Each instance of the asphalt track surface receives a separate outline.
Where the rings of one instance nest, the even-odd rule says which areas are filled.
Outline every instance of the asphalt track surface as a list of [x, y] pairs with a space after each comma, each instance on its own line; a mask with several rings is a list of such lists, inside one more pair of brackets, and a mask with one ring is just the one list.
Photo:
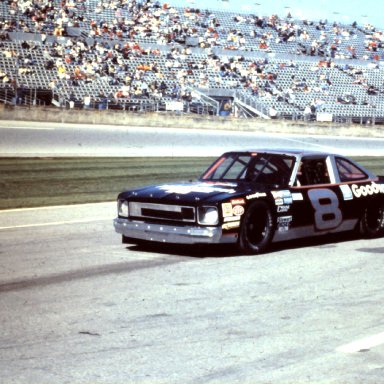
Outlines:
[[325, 151], [347, 155], [384, 156], [384, 138], [362, 138], [339, 136], [314, 136], [210, 130], [163, 128], [131, 127], [118, 126], [78, 125], [43, 123], [0, 122], [0, 156], [165, 156], [218, 156], [225, 151], [243, 149], [274, 149], [278, 148], [305, 149]]
[[[139, 247], [122, 245], [112, 226], [115, 210], [115, 203], [81, 205], [0, 211], [0, 383], [381, 383], [384, 376], [384, 332], [383, 311], [384, 239], [363, 240], [350, 235], [343, 235], [277, 244], [266, 255], [244, 256], [231, 247], [187, 247], [163, 246]], [[120, 141], [124, 135], [133, 135], [131, 130], [112, 128], [109, 143], [103, 127], [98, 127], [100, 138], [84, 140], [91, 134], [89, 128], [59, 127], [55, 135], [42, 135], [29, 147], [21, 155], [29, 155], [40, 148], [42, 153], [69, 153], [78, 155], [88, 153], [105, 154], [106, 147]], [[17, 155], [28, 138], [46, 129], [8, 127], [1, 130], [1, 151], [19, 135], [13, 149]], [[116, 153], [134, 153], [132, 140], [116, 148]], [[329, 145], [313, 138], [299, 138], [299, 145], [308, 140], [317, 146]], [[236, 136], [231, 134], [223, 138], [223, 148], [234, 143]], [[55, 138], [68, 140], [59, 149], [52, 144]], [[84, 136], [83, 144], [74, 149], [80, 134]], [[355, 150], [365, 145], [359, 141], [353, 141]], [[156, 141], [165, 148], [166, 139]], [[114, 132], [121, 132], [122, 137], [116, 138]], [[371, 148], [376, 148], [374, 141], [369, 141]], [[378, 140], [378, 150], [384, 149]]]
[[245, 257], [230, 247], [209, 247], [205, 248], [158, 246], [144, 248], [122, 245], [119, 236], [112, 231], [114, 203], [0, 211], [0, 383], [381, 383], [384, 376], [384, 334], [383, 311], [384, 239], [363, 240], [348, 236], [284, 243], [274, 246], [269, 254]]

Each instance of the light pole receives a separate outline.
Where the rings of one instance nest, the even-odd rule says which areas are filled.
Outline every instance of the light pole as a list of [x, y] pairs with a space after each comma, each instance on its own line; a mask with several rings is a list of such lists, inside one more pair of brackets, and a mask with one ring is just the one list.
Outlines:
[[[261, 9], [259, 8], [261, 5], [261, 3], [255, 2], [254, 4], [257, 10]], [[263, 17], [261, 15], [261, 11], [257, 11], [256, 14], [259, 18]]]
[[285, 6], [284, 8], [286, 11], [286, 16], [285, 14], [286, 20], [290, 23], [292, 23], [292, 28], [294, 29], [295, 39], [295, 49], [294, 54], [296, 57], [299, 53], [299, 25], [297, 20], [296, 24], [294, 18], [292, 15], [290, 6]]
[[290, 6], [286, 6], [283, 8], [287, 10], [286, 11], [285, 17], [288, 21], [289, 20], [292, 18], [291, 12], [290, 14], [291, 10], [291, 7]]
[[363, 22], [363, 27], [364, 31], [366, 28], [367, 23], [368, 25], [367, 21], [368, 15], [364, 14], [362, 15], [361, 15]]
[[333, 16], [333, 21], [337, 23], [338, 26], [340, 18], [340, 16], [339, 18], [340, 12], [335, 11], [334, 13], [333, 11], [334, 18]]
[[[19, 76], [19, 54], [17, 49], [16, 51], [16, 58], [15, 56], [16, 62], [16, 69], [14, 85], [15, 91], [15, 104], [17, 107], [18, 101], [18, 96]], [[19, 8], [19, 4], [16, 3], [16, 34], [18, 34], [19, 30], [19, 13], [20, 9]]]

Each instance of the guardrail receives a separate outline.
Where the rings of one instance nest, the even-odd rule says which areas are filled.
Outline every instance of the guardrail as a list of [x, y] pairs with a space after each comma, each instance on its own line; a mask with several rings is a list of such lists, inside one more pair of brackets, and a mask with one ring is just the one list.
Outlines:
[[243, 91], [237, 91], [235, 92], [234, 101], [235, 105], [238, 105], [241, 109], [245, 109], [255, 114], [256, 115], [265, 119], [270, 119], [269, 112], [269, 111], [263, 104], [259, 102], [251, 95]]
[[[98, 98], [92, 99], [89, 105], [84, 105], [84, 101], [77, 100], [73, 101], [65, 98], [60, 94], [45, 90], [29, 89], [24, 88], [16, 94], [13, 88], [12, 87], [0, 87], [0, 103], [17, 106], [35, 106], [54, 105], [62, 109], [72, 109], [111, 110], [119, 110], [140, 113], [161, 112], [175, 114], [192, 114], [216, 116], [220, 116], [220, 103], [211, 97], [191, 88], [191, 92], [195, 92], [198, 97], [191, 101], [183, 100], [180, 101], [169, 98], [151, 99], [146, 98], [138, 99], [128, 99], [124, 98], [118, 99], [104, 99]], [[236, 117], [244, 119], [261, 118], [265, 120], [271, 119], [269, 108], [258, 101], [255, 97], [244, 91], [236, 90], [230, 98], [233, 102], [232, 115]], [[384, 125], [384, 118], [375, 115], [369, 116], [362, 115], [350, 116], [333, 114], [328, 121], [339, 124]], [[290, 113], [281, 113], [275, 118], [279, 120], [312, 122], [313, 121], [325, 121], [318, 118], [316, 114], [309, 116], [305, 115], [300, 111]]]
[[39, 93], [37, 89], [31, 88], [18, 88], [15, 93], [14, 87], [0, 87], [0, 102], [11, 105], [46, 105], [46, 101], [39, 98]]

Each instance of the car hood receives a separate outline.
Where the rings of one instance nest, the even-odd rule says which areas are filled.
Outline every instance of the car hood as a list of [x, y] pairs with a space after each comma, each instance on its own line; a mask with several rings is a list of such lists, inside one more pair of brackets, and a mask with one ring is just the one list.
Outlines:
[[260, 191], [264, 192], [267, 189], [262, 184], [257, 187], [248, 183], [233, 183], [196, 181], [192, 182], [172, 183], [150, 186], [135, 190], [123, 192], [119, 195], [119, 199], [127, 199], [139, 201], [148, 201], [166, 203], [181, 203], [186, 204], [213, 203]]

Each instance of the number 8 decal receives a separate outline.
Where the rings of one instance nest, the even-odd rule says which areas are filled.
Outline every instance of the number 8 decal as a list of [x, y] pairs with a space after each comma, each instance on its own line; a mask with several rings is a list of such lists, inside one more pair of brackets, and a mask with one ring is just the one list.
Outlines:
[[339, 207], [339, 201], [337, 195], [332, 190], [328, 189], [314, 189], [308, 191], [308, 196], [315, 211], [315, 225], [316, 229], [321, 230], [326, 230], [335, 228], [339, 226], [342, 222], [342, 213]]

